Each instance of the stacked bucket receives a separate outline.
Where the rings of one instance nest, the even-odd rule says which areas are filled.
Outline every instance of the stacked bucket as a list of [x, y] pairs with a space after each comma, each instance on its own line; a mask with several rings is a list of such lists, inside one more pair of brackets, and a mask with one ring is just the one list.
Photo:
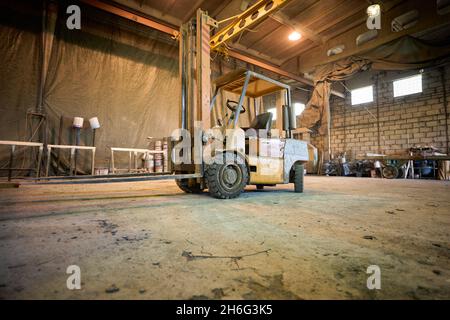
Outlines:
[[[162, 173], [164, 170], [164, 158], [162, 153], [155, 153], [154, 156], [154, 164], [155, 172], [158, 173]], [[163, 144], [161, 140], [157, 140], [156, 142], [155, 140], [155, 151], [163, 151]]]
[[168, 154], [168, 139], [162, 140], [154, 140], [149, 143], [148, 149], [160, 152], [162, 153], [147, 154], [143, 159], [145, 162], [145, 167], [148, 173], [155, 173], [153, 172], [159, 173], [168, 172], [169, 164], [168, 157], [163, 156]]
[[145, 163], [145, 168], [147, 169], [148, 173], [154, 173], [154, 158], [153, 154], [146, 154], [144, 159]]
[[164, 172], [168, 172], [169, 163], [168, 146], [168, 140], [166, 139], [164, 139], [163, 143], [163, 147], [164, 155], [166, 155], [163, 160], [164, 162], [163, 161]]

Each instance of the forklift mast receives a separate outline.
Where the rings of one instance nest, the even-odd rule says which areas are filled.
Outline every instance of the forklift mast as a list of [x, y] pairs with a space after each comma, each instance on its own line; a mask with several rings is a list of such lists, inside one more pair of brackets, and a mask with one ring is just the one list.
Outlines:
[[203, 11], [199, 9], [197, 12], [196, 18], [181, 26], [179, 36], [179, 62], [181, 86], [180, 128], [189, 130], [193, 137], [194, 122], [201, 121], [203, 130], [210, 128], [210, 116], [209, 112], [210, 100], [211, 82], [210, 53], [211, 49], [209, 44], [211, 27], [217, 26], [217, 22], [212, 19]]
[[[290, 1], [291, 0], [260, 0], [239, 15], [227, 19], [221, 22], [232, 20], [231, 22], [211, 37], [211, 28], [218, 29], [220, 23], [208, 16], [207, 12], [198, 9], [195, 17], [181, 26], [179, 34], [179, 76], [181, 83], [181, 98], [179, 127], [189, 131], [192, 138], [199, 133], [195, 131], [196, 122], [203, 131], [211, 128], [211, 51], [214, 50], [226, 54], [226, 47], [225, 42], [238, 35], [247, 28], [257, 23]], [[192, 154], [202, 152], [202, 146], [192, 144]], [[195, 168], [195, 173], [201, 173], [202, 167], [198, 165]], [[286, 101], [290, 101], [290, 93], [287, 89]], [[201, 137], [193, 141], [201, 144]]]
[[[179, 34], [179, 73], [181, 85], [180, 128], [188, 130], [193, 134], [194, 121], [202, 121], [202, 129], [209, 129], [210, 127], [211, 71], [210, 63], [212, 50], [226, 54], [227, 51], [225, 43], [238, 35], [246, 29], [256, 24], [288, 3], [291, 0], [260, 0], [243, 12], [235, 16], [219, 22], [208, 16], [207, 12], [198, 9], [195, 17], [181, 26]], [[219, 29], [219, 24], [231, 20], [228, 25], [222, 28], [215, 34], [211, 37], [211, 29]]]

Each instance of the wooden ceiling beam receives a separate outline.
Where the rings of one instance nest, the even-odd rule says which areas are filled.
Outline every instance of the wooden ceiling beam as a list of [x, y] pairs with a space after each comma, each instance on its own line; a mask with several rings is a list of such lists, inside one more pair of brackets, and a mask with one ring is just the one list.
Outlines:
[[216, 19], [216, 18], [220, 13], [221, 12], [234, 0], [223, 0], [220, 5], [211, 12], [210, 15], [212, 18]]
[[[116, 0], [112, 1], [101, 1], [104, 3], [112, 5], [128, 11], [135, 11], [143, 15], [150, 16], [155, 19], [166, 24], [175, 25], [179, 25], [183, 22], [181, 20], [170, 15], [165, 14], [161, 11], [154, 8], [144, 3], [139, 4], [135, 1], [131, 0]], [[85, 3], [86, 1], [81, 0]]]
[[198, 0], [192, 5], [191, 10], [189, 10], [187, 14], [182, 18], [183, 22], [187, 22], [191, 17], [193, 17], [196, 12], [198, 8], [200, 8], [205, 1], [206, 0]]
[[[316, 42], [324, 43], [326, 39], [319, 36], [319, 33], [315, 30], [308, 28], [308, 26], [326, 17], [334, 11], [336, 10], [336, 7], [344, 3], [347, 0], [340, 0], [336, 2], [338, 0], [328, 1], [328, 2], [321, 0], [311, 5], [306, 9], [291, 17], [286, 16], [288, 15], [278, 14], [281, 12], [277, 12], [275, 18], [281, 18], [287, 22], [292, 24], [300, 29], [303, 28], [305, 36]], [[298, 21], [306, 21], [308, 25], [303, 24]], [[315, 15], [311, 16], [315, 12], [313, 11], [317, 11]], [[320, 12], [320, 14], [317, 13]]]
[[341, 28], [334, 30], [335, 31], [331, 33], [326, 36], [327, 42], [332, 39], [333, 39], [342, 34], [366, 22], [367, 17], [363, 17], [358, 19], [358, 18], [353, 20], [353, 21]]
[[[329, 28], [333, 25], [337, 23], [342, 21], [348, 17], [352, 15], [360, 9], [361, 5], [356, 6], [350, 10], [346, 10], [344, 14], [340, 16], [340, 18], [329, 23], [317, 30], [313, 30], [309, 28], [304, 24], [298, 22], [299, 18], [302, 19], [302, 15], [304, 16], [306, 12], [319, 6], [320, 5], [320, 1], [310, 6], [304, 10], [300, 13], [292, 17], [289, 17], [283, 13], [284, 12], [279, 11], [272, 15], [271, 18], [301, 33], [305, 37], [319, 44], [326, 44], [327, 38], [319, 35], [320, 33]], [[309, 25], [316, 21], [321, 19], [331, 12], [332, 10], [336, 10], [336, 6], [331, 8], [323, 11], [323, 14], [316, 16], [314, 20], [306, 19]]]
[[272, 62], [270, 63], [274, 65], [275, 65], [279, 67], [281, 65], [282, 61], [278, 59], [274, 59], [274, 58], [263, 53], [257, 50], [252, 49], [238, 43], [233, 43], [230, 47], [231, 49], [235, 49], [243, 53], [246, 53], [252, 56], [260, 57], [261, 59]]
[[303, 21], [307, 21], [308, 26], [317, 22], [324, 19], [337, 10], [338, 7], [343, 4], [345, 5], [348, 0], [321, 0], [311, 6], [306, 10], [301, 11], [300, 13], [290, 18], [292, 20]]
[[283, 26], [281, 25], [280, 25], [273, 29], [272, 33], [266, 33], [264, 34], [260, 37], [254, 41], [249, 44], [247, 44], [244, 46], [248, 49], [251, 49], [252, 46], [254, 46], [259, 43], [265, 39], [266, 39], [271, 36], [273, 32], [275, 32], [281, 28]]
[[367, 8], [367, 4], [359, 0], [357, 4], [348, 9], [350, 10], [345, 10], [345, 12], [339, 16], [339, 18], [322, 25], [320, 27], [317, 31], [319, 34], [329, 29], [330, 29], [346, 19], [351, 17], [359, 13], [365, 16], [366, 16], [366, 12], [365, 8]]
[[175, 4], [176, 0], [165, 0], [166, 3], [162, 11], [163, 16], [167, 15], [168, 12], [172, 9]]
[[[303, 53], [313, 48], [318, 46], [318, 44], [314, 42], [310, 42], [309, 44], [304, 47], [300, 48], [299, 49], [298, 51], [287, 56], [280, 65], [284, 65], [285, 64], [291, 60], [297, 57]], [[280, 53], [280, 55], [284, 55], [289, 51], [293, 49], [291, 48], [288, 50], [286, 50]]]
[[128, 10], [126, 10], [114, 4], [98, 0], [81, 0], [81, 2], [121, 17], [130, 20], [134, 21], [138, 23], [154, 29], [158, 30], [162, 32], [173, 36], [178, 34], [178, 30], [172, 26], [164, 24], [160, 22], [145, 16], [142, 14], [138, 14]]
[[325, 43], [325, 38], [321, 37], [315, 32], [307, 27], [303, 24], [293, 21], [295, 17], [290, 19], [289, 17], [280, 11], [279, 11], [270, 16], [272, 17], [271, 18], [280, 23], [289, 27], [298, 32], [307, 38], [315, 42], [320, 43]]

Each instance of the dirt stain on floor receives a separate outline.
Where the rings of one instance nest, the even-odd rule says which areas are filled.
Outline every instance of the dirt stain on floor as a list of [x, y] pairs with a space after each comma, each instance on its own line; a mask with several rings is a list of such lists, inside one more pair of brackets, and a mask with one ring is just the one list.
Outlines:
[[[250, 186], [240, 198], [227, 201], [215, 200], [206, 194], [186, 195], [179, 190], [174, 182], [151, 182], [77, 186], [42, 186], [28, 185], [1, 191], [0, 199], [0, 298], [9, 299], [311, 299], [450, 299], [450, 200], [450, 186], [449, 182], [367, 179], [306, 176], [304, 194], [294, 194], [292, 184], [257, 192]], [[71, 265], [78, 265], [82, 273], [82, 290], [68, 291], [66, 269]], [[382, 277], [382, 290], [368, 290], [366, 269], [371, 265], [380, 265]], [[121, 290], [106, 290], [113, 285]]]
[[265, 283], [268, 283], [264, 285], [252, 278], [239, 282], [247, 286], [250, 291], [242, 295], [243, 298], [249, 300], [271, 299], [278, 300], [299, 300], [300, 297], [285, 288], [283, 281], [283, 275], [281, 274], [271, 276], [264, 276]]

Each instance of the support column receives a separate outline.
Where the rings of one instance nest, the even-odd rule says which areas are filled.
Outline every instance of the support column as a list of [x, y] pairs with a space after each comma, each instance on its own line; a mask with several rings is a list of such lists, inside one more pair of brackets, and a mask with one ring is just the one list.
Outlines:
[[450, 151], [449, 146], [449, 133], [448, 129], [449, 127], [448, 120], [449, 116], [448, 107], [448, 102], [446, 84], [446, 80], [445, 67], [441, 67], [440, 69], [441, 73], [441, 80], [443, 91], [443, 99], [445, 118], [445, 122], [446, 142], [446, 151], [447, 155]]
[[326, 128], [326, 132], [324, 136], [324, 160], [331, 160], [331, 118], [330, 105], [330, 101], [328, 97], [328, 101], [325, 102], [324, 111], [325, 109]]
[[380, 155], [381, 151], [381, 140], [380, 123], [379, 118], [380, 120], [380, 107], [379, 102], [380, 96], [379, 91], [380, 93], [379, 82], [379, 76], [377, 73], [376, 78], [376, 102], [377, 122], [377, 143], [378, 147], [377, 151]]

